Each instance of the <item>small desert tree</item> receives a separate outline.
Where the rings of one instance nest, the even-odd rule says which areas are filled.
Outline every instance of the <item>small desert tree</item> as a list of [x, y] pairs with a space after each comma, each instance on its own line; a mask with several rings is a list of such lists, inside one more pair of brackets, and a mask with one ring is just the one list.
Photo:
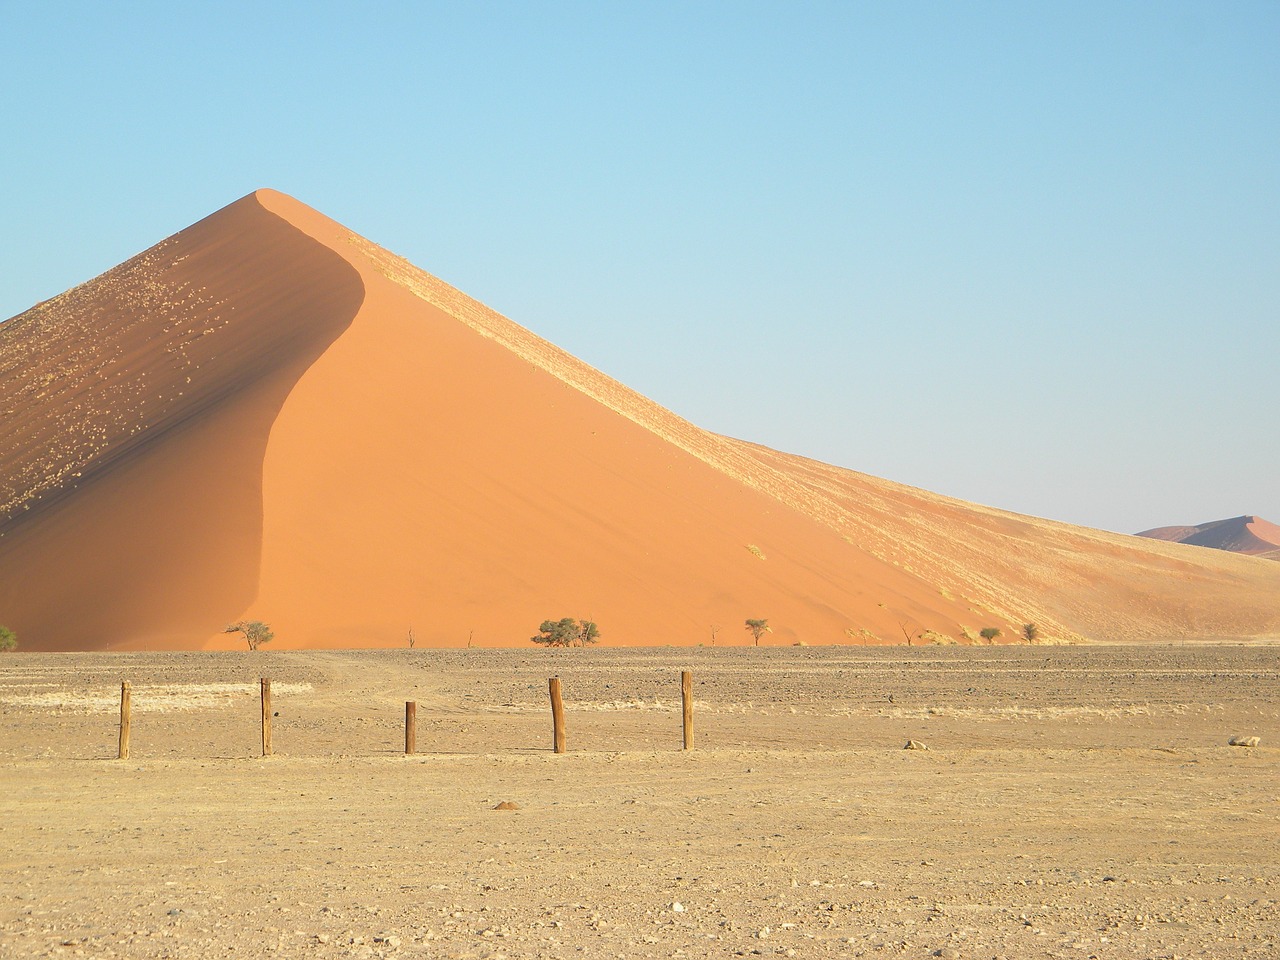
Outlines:
[[1022, 630], [1022, 636], [1029, 645], [1034, 643], [1040, 634], [1038, 626], [1033, 623], [1028, 623], [1023, 625]]
[[409, 626], [407, 633], [407, 646], [411, 649], [415, 647], [416, 641], [415, 633], [413, 628]]
[[227, 626], [223, 632], [230, 633], [239, 633], [243, 634], [250, 650], [255, 651], [263, 644], [270, 642], [275, 635], [267, 624], [261, 621], [249, 621], [241, 620]]
[[989, 643], [993, 643], [1002, 635], [1002, 631], [1000, 629], [993, 627], [985, 627], [980, 632], [980, 636]]
[[763, 634], [772, 632], [767, 619], [745, 619], [745, 629], [752, 634], [755, 646], [758, 646], [760, 639]]
[[0, 625], [0, 652], [10, 652], [14, 650], [18, 647], [17, 635], [13, 631], [6, 627]]
[[563, 618], [558, 621], [544, 620], [539, 627], [539, 635], [531, 637], [531, 641], [548, 647], [563, 647], [591, 645], [597, 643], [600, 635], [597, 624], [588, 620], [579, 621], [573, 618]]
[[900, 629], [904, 636], [908, 647], [913, 646], [913, 640], [918, 637], [922, 637], [923, 633], [917, 634], [913, 633], [909, 627], [910, 621], [897, 621]]

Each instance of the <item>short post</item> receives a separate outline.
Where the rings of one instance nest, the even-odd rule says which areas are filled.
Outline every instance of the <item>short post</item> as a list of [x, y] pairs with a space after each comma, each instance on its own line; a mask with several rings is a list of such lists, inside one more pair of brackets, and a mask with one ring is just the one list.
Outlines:
[[272, 750], [271, 719], [272, 715], [271, 704], [271, 680], [265, 677], [260, 679], [261, 705], [262, 751], [262, 757], [271, 756]]
[[126, 679], [121, 685], [120, 715], [118, 759], [129, 759], [130, 750], [131, 704], [131, 684]]
[[561, 693], [561, 681], [557, 676], [549, 679], [549, 689], [553, 720], [553, 745], [554, 753], [559, 754], [564, 753], [566, 740], [563, 704]]
[[692, 750], [694, 743], [692, 682], [692, 675], [690, 671], [681, 671], [681, 685], [683, 716], [683, 750]]
[[404, 749], [405, 755], [413, 755], [416, 751], [416, 702], [408, 701], [405, 704], [405, 745]]

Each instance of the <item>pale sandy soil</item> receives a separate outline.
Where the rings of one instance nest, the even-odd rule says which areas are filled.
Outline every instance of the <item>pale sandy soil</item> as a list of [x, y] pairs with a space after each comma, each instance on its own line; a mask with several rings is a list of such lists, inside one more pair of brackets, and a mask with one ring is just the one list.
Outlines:
[[[735, 957], [1274, 957], [1280, 954], [1280, 752], [1280, 648], [1143, 646], [1075, 648], [511, 650], [7, 655], [0, 662], [0, 957]], [[565, 683], [570, 753], [552, 755], [545, 680], [557, 672]], [[274, 758], [258, 759], [256, 679], [265, 672], [275, 681]], [[695, 671], [698, 749], [679, 751], [678, 670]], [[123, 676], [134, 684], [133, 759], [115, 761], [118, 685]], [[417, 700], [419, 757], [402, 756], [403, 701]], [[1226, 746], [1237, 734], [1261, 736], [1257, 750]], [[908, 737], [928, 743], [929, 752], [902, 751]]]

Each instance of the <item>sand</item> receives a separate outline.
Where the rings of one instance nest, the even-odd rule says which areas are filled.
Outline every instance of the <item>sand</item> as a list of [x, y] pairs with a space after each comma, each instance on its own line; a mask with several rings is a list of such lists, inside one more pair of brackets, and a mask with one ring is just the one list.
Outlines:
[[1174, 526], [1157, 528], [1141, 532], [1138, 536], [1271, 558], [1280, 556], [1280, 526], [1256, 516], [1243, 516], [1194, 526]]
[[1280, 566], [1262, 560], [1052, 523], [955, 500], [708, 433], [288, 196], [262, 189], [93, 280], [0, 325], [0, 617], [28, 650], [231, 649], [238, 643], [221, 628], [238, 619], [266, 620], [286, 648], [390, 647], [402, 643], [410, 627], [424, 645], [520, 646], [545, 618], [590, 617], [611, 646], [724, 642], [749, 618], [767, 618], [781, 644], [899, 643], [937, 637], [964, 643], [990, 625], [1012, 640], [1027, 621], [1055, 641], [1280, 636]]
[[[1280, 875], [1274, 854], [1280, 839], [1280, 650], [1273, 647], [1152, 646], [1071, 648], [442, 650], [0, 656], [0, 865], [8, 895], [0, 906], [0, 952], [6, 957], [735, 957], [1274, 957], [1280, 948]], [[557, 673], [565, 685], [569, 753], [552, 755], [545, 681]], [[115, 761], [118, 682], [127, 675], [135, 686], [132, 758]], [[274, 757], [259, 758], [257, 677], [274, 677]], [[696, 750], [680, 751], [678, 672], [694, 671]], [[417, 700], [419, 756], [402, 756], [403, 701]], [[1227, 747], [1235, 735], [1260, 736], [1257, 749]], [[930, 749], [903, 751], [909, 738]]]

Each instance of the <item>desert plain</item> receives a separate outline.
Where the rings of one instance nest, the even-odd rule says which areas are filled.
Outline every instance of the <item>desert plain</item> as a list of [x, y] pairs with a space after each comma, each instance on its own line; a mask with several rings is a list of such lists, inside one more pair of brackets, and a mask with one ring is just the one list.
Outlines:
[[[409, 957], [476, 958], [595, 957], [1274, 957], [1280, 954], [1280, 646], [1154, 645], [1133, 646], [604, 648], [13, 654], [0, 657], [0, 954], [6, 958]], [[562, 678], [569, 751], [553, 754], [547, 682]], [[680, 670], [693, 672], [695, 749], [681, 750]], [[116, 759], [120, 680], [133, 685], [130, 759]], [[273, 756], [261, 757], [258, 678], [272, 678]], [[404, 702], [417, 703], [417, 754], [404, 755]], [[1259, 736], [1257, 748], [1227, 746], [1234, 736]]]

